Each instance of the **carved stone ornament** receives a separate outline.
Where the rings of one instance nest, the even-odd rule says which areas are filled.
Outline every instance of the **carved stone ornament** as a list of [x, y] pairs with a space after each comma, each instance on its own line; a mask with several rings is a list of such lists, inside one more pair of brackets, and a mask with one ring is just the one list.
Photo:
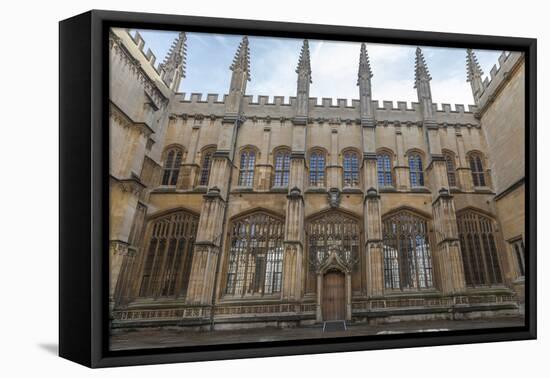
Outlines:
[[338, 208], [340, 204], [341, 198], [341, 194], [339, 189], [337, 188], [330, 188], [328, 192], [328, 198], [329, 204], [331, 208]]

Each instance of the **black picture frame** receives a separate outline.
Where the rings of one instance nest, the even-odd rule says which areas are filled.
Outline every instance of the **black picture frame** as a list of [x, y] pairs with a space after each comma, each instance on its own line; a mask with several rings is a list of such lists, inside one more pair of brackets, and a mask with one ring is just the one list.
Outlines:
[[[60, 168], [59, 281], [59, 356], [90, 367], [103, 367], [304, 354], [519, 340], [535, 339], [537, 334], [536, 297], [536, 72], [537, 53], [536, 39], [352, 27], [137, 13], [93, 10], [60, 22], [59, 85]], [[524, 51], [526, 64], [526, 192], [526, 245], [525, 316], [525, 327], [443, 332], [442, 334], [426, 333], [368, 336], [327, 339], [216, 345], [159, 349], [145, 349], [113, 352], [108, 350], [108, 253], [108, 144], [108, 31], [110, 27], [122, 27], [303, 38], [417, 45]]]

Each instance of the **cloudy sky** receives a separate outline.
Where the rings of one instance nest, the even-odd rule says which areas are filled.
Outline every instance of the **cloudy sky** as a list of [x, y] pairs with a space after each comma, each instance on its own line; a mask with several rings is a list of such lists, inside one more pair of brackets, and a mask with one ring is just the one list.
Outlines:
[[[187, 54], [186, 77], [182, 82], [179, 91], [186, 93], [186, 98], [191, 93], [228, 93], [230, 78], [229, 68], [242, 36], [195, 33], [187, 33]], [[296, 96], [296, 68], [302, 41], [297, 39], [262, 37], [249, 37], [251, 64], [251, 78], [246, 93], [255, 97], [259, 95], [278, 96]], [[310, 47], [313, 84], [310, 89], [310, 97], [318, 97], [319, 103], [323, 97], [342, 98], [350, 100], [358, 98], [357, 78], [360, 44], [356, 43], [310, 40]], [[374, 76], [372, 80], [373, 99], [411, 102], [417, 101], [414, 80], [415, 46], [390, 45], [366, 43]], [[470, 86], [466, 81], [465, 49], [422, 47], [432, 78], [431, 85], [434, 102], [456, 104], [473, 104]], [[149, 47], [157, 57], [157, 62], [162, 61], [177, 33], [173, 32], [139, 30], [146, 42], [145, 50]], [[480, 65], [487, 75], [500, 54], [500, 51], [476, 50]]]

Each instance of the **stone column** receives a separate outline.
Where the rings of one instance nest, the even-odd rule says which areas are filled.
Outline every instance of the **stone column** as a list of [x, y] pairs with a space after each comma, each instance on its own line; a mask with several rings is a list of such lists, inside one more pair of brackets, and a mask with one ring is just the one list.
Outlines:
[[342, 174], [341, 169], [338, 163], [338, 158], [339, 154], [338, 147], [338, 132], [337, 128], [332, 128], [331, 133], [330, 160], [327, 165], [327, 185], [329, 189], [337, 189], [341, 190], [342, 186]]
[[439, 130], [436, 124], [425, 124], [427, 141], [430, 151], [429, 161], [426, 171], [432, 194], [432, 210], [435, 235], [435, 244], [432, 248], [432, 262], [438, 279], [439, 287], [444, 294], [452, 294], [460, 292], [465, 288], [464, 274], [458, 237], [458, 232], [455, 207], [453, 198], [450, 194], [445, 159], [441, 153]]
[[129, 240], [130, 232], [134, 219], [140, 194], [144, 188], [143, 184], [139, 180], [135, 179], [116, 180], [115, 178], [111, 178], [110, 187], [110, 225], [109, 238], [110, 242], [109, 255], [109, 273], [110, 277], [109, 294], [110, 300], [113, 300], [114, 291], [117, 285], [123, 261], [128, 252]]
[[203, 198], [196, 239], [187, 295], [186, 303], [205, 305], [212, 303], [213, 292], [218, 260], [222, 242], [223, 225], [224, 221], [232, 166], [228, 152], [218, 151], [213, 155], [211, 170], [210, 186]]
[[200, 168], [200, 163], [197, 159], [197, 152], [198, 142], [200, 135], [201, 127], [201, 123], [195, 121], [192, 127], [191, 136], [189, 144], [189, 148], [186, 157], [186, 159], [182, 167], [182, 174], [180, 175], [180, 179], [178, 183], [178, 188], [183, 189], [189, 189], [193, 188], [197, 185], [198, 181], [199, 174]]
[[351, 278], [351, 272], [347, 271], [345, 275], [346, 305], [346, 309], [345, 320], [350, 321], [351, 321], [352, 317], [352, 299]]
[[467, 160], [464, 142], [461, 130], [456, 128], [456, 136], [458, 156], [458, 165], [456, 169], [457, 173], [458, 179], [459, 184], [464, 191], [469, 191], [473, 190], [473, 182], [470, 168]]
[[381, 213], [380, 198], [376, 189], [372, 187], [368, 190], [364, 200], [364, 217], [366, 236], [365, 247], [366, 279], [366, 291], [368, 297], [375, 297], [383, 295], [384, 289], [384, 279], [382, 237]]
[[406, 159], [402, 132], [400, 126], [395, 126], [396, 152], [396, 163], [394, 168], [395, 186], [397, 190], [406, 191], [410, 189], [409, 168], [408, 163]]
[[283, 282], [282, 299], [291, 301], [296, 300], [301, 300], [303, 293], [305, 274], [307, 267], [303, 266], [304, 256], [305, 230], [304, 232], [304, 201], [300, 185], [303, 181], [304, 167], [304, 154], [296, 153], [292, 153], [291, 160], [290, 184], [292, 186], [287, 197], [287, 206], [285, 224], [285, 239], [284, 243], [285, 249], [283, 263]]
[[269, 158], [271, 150], [271, 127], [264, 127], [263, 140], [262, 138], [261, 150], [262, 152], [255, 166], [255, 183], [254, 188], [261, 191], [266, 191], [270, 189], [272, 184], [273, 165], [269, 163]]

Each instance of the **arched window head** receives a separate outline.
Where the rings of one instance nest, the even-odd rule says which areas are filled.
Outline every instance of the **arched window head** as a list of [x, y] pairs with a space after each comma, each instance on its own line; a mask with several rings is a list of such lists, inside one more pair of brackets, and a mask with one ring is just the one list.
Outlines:
[[456, 173], [455, 161], [454, 156], [450, 153], [445, 153], [444, 156], [445, 161], [446, 165], [447, 175], [448, 179], [448, 183], [450, 187], [455, 187], [457, 186]]
[[427, 221], [423, 218], [408, 210], [404, 210], [383, 219], [383, 241], [384, 263], [384, 280], [386, 289], [424, 289], [433, 287], [433, 277], [431, 256]]
[[311, 272], [318, 271], [327, 261], [333, 251], [336, 252], [340, 261], [355, 271], [359, 268], [360, 250], [360, 236], [361, 224], [357, 219], [339, 211], [330, 211], [314, 218], [308, 221], [306, 225], [306, 229], [308, 248], [308, 258], [309, 268]]
[[495, 232], [495, 225], [492, 219], [480, 213], [470, 210], [459, 213], [457, 217], [458, 228], [466, 285], [471, 287], [493, 285], [502, 283], [502, 276], [498, 260], [498, 256]]
[[171, 148], [165, 152], [165, 159], [163, 169], [162, 181], [162, 185], [176, 186], [183, 156], [183, 151], [178, 148]]
[[393, 186], [392, 165], [391, 161], [391, 157], [389, 153], [382, 152], [382, 153], [377, 154], [377, 168], [378, 184], [380, 188]]
[[238, 296], [271, 294], [280, 292], [282, 286], [284, 221], [263, 212], [257, 212], [233, 222], [231, 228], [230, 246], [225, 291], [226, 295]]
[[290, 168], [290, 152], [287, 150], [280, 150], [275, 153], [274, 163], [275, 167], [275, 172], [273, 186], [276, 187], [288, 187]]
[[411, 187], [421, 187], [425, 185], [424, 178], [422, 158], [419, 153], [413, 153], [409, 155], [408, 161], [409, 163], [410, 183]]
[[204, 186], [208, 185], [210, 174], [212, 162], [212, 158], [215, 150], [213, 149], [208, 149], [203, 152], [201, 158], [201, 165], [199, 177], [199, 185]]
[[469, 157], [470, 168], [472, 173], [472, 177], [474, 186], [479, 187], [486, 186], [485, 174], [484, 172], [482, 159], [481, 155], [477, 153], [472, 153]]
[[178, 211], [156, 219], [149, 224], [149, 238], [145, 249], [141, 282], [139, 293], [139, 297], [177, 297], [186, 295], [191, 268], [193, 250], [198, 224], [198, 216], [184, 211]]
[[244, 187], [251, 187], [253, 186], [256, 155], [255, 151], [248, 149], [241, 151], [240, 158], [240, 169], [239, 174], [238, 185]]
[[359, 186], [359, 158], [357, 153], [353, 151], [345, 151], [343, 159], [343, 175], [344, 175], [343, 179], [344, 187], [355, 187]]
[[324, 152], [320, 151], [314, 151], [310, 154], [309, 165], [309, 185], [315, 187], [325, 187], [325, 178], [326, 158]]

